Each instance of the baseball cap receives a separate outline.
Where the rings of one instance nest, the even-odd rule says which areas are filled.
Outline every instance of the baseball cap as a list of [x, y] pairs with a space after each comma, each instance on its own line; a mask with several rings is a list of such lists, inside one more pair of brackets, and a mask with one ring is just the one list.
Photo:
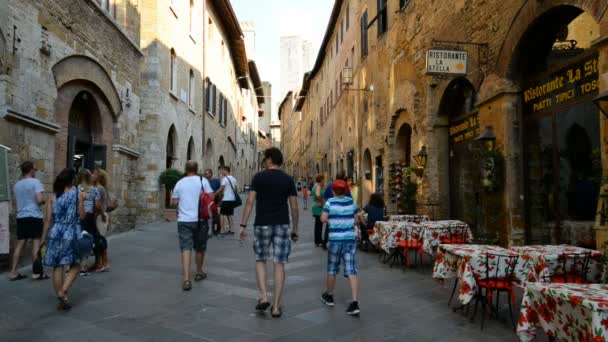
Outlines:
[[332, 190], [337, 191], [344, 192], [348, 191], [348, 186], [346, 182], [342, 180], [335, 180], [332, 184]]

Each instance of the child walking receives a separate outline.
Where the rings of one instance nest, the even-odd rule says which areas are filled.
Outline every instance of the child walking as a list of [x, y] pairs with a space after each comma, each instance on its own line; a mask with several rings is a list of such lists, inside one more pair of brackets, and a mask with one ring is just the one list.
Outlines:
[[332, 185], [332, 190], [334, 197], [328, 199], [324, 206], [321, 221], [328, 223], [329, 234], [328, 243], [327, 289], [322, 295], [322, 301], [329, 306], [334, 306], [333, 292], [335, 287], [336, 276], [339, 272], [340, 264], [343, 263], [344, 269], [344, 276], [349, 279], [352, 295], [352, 302], [348, 305], [347, 314], [355, 316], [360, 314], [360, 309], [358, 303], [358, 283], [356, 253], [356, 233], [355, 224], [358, 223], [357, 206], [350, 197], [345, 196], [349, 189], [347, 184], [342, 180], [335, 180]]

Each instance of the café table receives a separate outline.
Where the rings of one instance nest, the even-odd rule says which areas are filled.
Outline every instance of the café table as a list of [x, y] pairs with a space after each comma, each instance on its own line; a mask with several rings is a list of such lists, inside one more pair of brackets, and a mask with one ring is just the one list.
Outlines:
[[373, 240], [371, 235], [370, 237], [370, 241], [387, 253], [391, 253], [394, 249], [398, 247], [398, 243], [405, 235], [410, 233], [412, 230], [418, 228], [421, 232], [423, 228], [421, 225], [411, 222], [383, 221], [377, 221], [374, 228]]
[[560, 271], [563, 265], [559, 255], [570, 254], [577, 254], [590, 253], [590, 258], [588, 266], [587, 280], [592, 283], [599, 282], [601, 275], [601, 264], [598, 260], [602, 257], [602, 253], [598, 251], [584, 248], [566, 245], [532, 245], [528, 246], [514, 246], [509, 248], [520, 255], [523, 263], [521, 268], [516, 269], [516, 278], [521, 285], [530, 282], [546, 282], [556, 271]]
[[393, 221], [400, 222], [410, 222], [419, 224], [423, 222], [427, 222], [431, 220], [430, 219], [428, 215], [389, 215], [388, 217], [388, 221], [393, 222]]
[[608, 285], [602, 284], [567, 284], [534, 282], [527, 284], [524, 295], [517, 327], [517, 336], [521, 341], [526, 342], [535, 339], [537, 328], [542, 328], [546, 334], [560, 341], [608, 341]]
[[[487, 264], [486, 255], [490, 254], [510, 256], [517, 256], [517, 253], [499, 246], [488, 245], [439, 244], [433, 270], [433, 278], [440, 281], [453, 278], [458, 279], [460, 286], [458, 298], [463, 305], [470, 303], [477, 293], [478, 288], [475, 276], [481, 277], [485, 277]], [[506, 270], [506, 259], [501, 259], [501, 263], [505, 262], [505, 265], [497, 265], [497, 260], [489, 259], [490, 266], [494, 268], [499, 267]], [[516, 268], [521, 266], [519, 260]]]
[[440, 221], [430, 221], [421, 223], [424, 229], [422, 238], [423, 240], [423, 244], [422, 248], [424, 252], [434, 256], [438, 246], [442, 243], [446, 243], [450, 238], [450, 230], [452, 233], [452, 237], [457, 235], [463, 237], [463, 243], [470, 243], [473, 238], [472, 232], [467, 224], [461, 221], [455, 220], [442, 220]]

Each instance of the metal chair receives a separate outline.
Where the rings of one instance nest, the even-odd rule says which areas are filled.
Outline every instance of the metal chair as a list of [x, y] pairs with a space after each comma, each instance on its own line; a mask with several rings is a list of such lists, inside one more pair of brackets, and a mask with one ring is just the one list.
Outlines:
[[414, 265], [417, 265], [417, 255], [420, 255], [420, 261], [422, 264], [422, 246], [423, 244], [421, 239], [422, 237], [423, 227], [411, 227], [405, 230], [404, 238], [399, 241], [398, 245], [402, 254], [405, 258], [405, 268], [410, 267], [409, 255], [409, 251], [412, 250], [414, 251]]
[[582, 253], [563, 253], [558, 256], [558, 262], [560, 263], [561, 269], [557, 269], [555, 273], [548, 276], [549, 279], [545, 278], [545, 281], [557, 283], [565, 283], [588, 284], [587, 277], [591, 254], [590, 252], [586, 252]]
[[[475, 275], [478, 287], [478, 291], [476, 298], [474, 311], [471, 320], [473, 320], [476, 314], [479, 302], [482, 301], [482, 309], [481, 330], [483, 330], [486, 313], [486, 306], [488, 303], [491, 310], [493, 294], [496, 291], [496, 296], [495, 315], [497, 315], [499, 307], [499, 299], [501, 293], [507, 293], [509, 297], [508, 303], [509, 307], [509, 314], [513, 328], [516, 329], [515, 321], [513, 316], [512, 303], [514, 299], [513, 285], [512, 283], [515, 277], [515, 269], [519, 256], [517, 255], [506, 255], [486, 253], [485, 264], [486, 262], [485, 278], [482, 278], [481, 275]], [[496, 260], [496, 265], [491, 271], [487, 263], [491, 260]]]

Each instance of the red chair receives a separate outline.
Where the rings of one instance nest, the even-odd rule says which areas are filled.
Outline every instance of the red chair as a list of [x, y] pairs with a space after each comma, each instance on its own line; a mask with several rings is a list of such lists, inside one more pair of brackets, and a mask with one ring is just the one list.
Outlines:
[[406, 229], [404, 236], [404, 238], [399, 241], [398, 244], [403, 256], [405, 257], [405, 266], [406, 268], [410, 267], [409, 254], [409, 250], [414, 250], [414, 265], [416, 265], [417, 255], [420, 255], [420, 261], [422, 264], [422, 252], [423, 254], [422, 246], [423, 244], [421, 239], [422, 235], [422, 227], [411, 227], [410, 229]]
[[451, 226], [447, 228], [447, 234], [440, 236], [440, 240], [442, 244], [467, 244], [466, 237], [466, 227]]
[[591, 283], [587, 280], [587, 276], [589, 269], [589, 265], [591, 254], [589, 251], [584, 253], [566, 253], [558, 255], [558, 260], [560, 263], [561, 269], [557, 269], [554, 274], [549, 276], [549, 279], [544, 279], [547, 281], [557, 283], [564, 283], [587, 284]]
[[[512, 303], [515, 299], [513, 289], [513, 281], [515, 278], [514, 272], [519, 256], [515, 255], [504, 255], [487, 253], [485, 260], [486, 264], [485, 279], [479, 275], [475, 275], [476, 280], [478, 287], [478, 291], [476, 298], [474, 311], [471, 320], [473, 320], [476, 314], [479, 302], [482, 302], [482, 312], [481, 329], [483, 330], [486, 313], [486, 304], [492, 309], [492, 304], [493, 294], [496, 293], [495, 315], [497, 315], [499, 307], [500, 293], [507, 293], [509, 297], [508, 303], [510, 319], [514, 329], [516, 328], [513, 316]], [[495, 260], [496, 262], [492, 270], [488, 267], [490, 260]]]

